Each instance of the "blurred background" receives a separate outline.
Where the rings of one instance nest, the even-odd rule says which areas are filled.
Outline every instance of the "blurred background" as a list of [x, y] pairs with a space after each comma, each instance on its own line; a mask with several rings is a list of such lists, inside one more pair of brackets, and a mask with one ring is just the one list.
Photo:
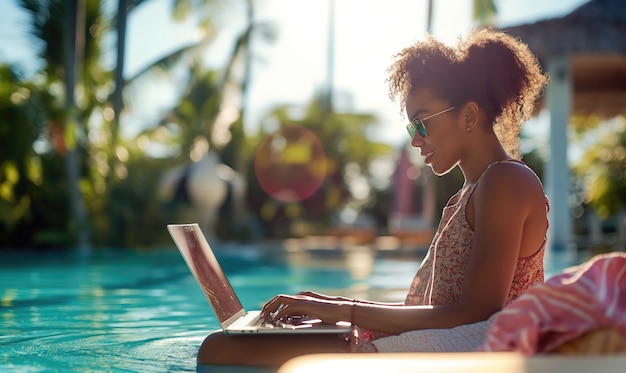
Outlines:
[[427, 246], [436, 226], [440, 209], [463, 182], [459, 172], [436, 178], [409, 146], [403, 112], [387, 97], [386, 71], [395, 52], [430, 33], [450, 44], [476, 26], [489, 25], [504, 29], [527, 41], [553, 79], [552, 87], [522, 132], [524, 159], [544, 181], [553, 205], [551, 225], [554, 248], [605, 250], [622, 250], [625, 242], [626, 170], [626, 3], [618, 0], [419, 0], [46, 0], [3, 0], [0, 27], [0, 249], [117, 248], [153, 248], [173, 245], [164, 226], [169, 223], [198, 222], [213, 241], [254, 242], [310, 237], [337, 237], [384, 246], [384, 238], [393, 238], [391, 245]]

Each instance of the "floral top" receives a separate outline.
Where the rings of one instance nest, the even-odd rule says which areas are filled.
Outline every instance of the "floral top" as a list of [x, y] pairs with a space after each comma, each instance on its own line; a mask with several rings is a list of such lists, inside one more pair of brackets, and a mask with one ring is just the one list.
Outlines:
[[[473, 236], [473, 229], [467, 221], [465, 213], [468, 201], [480, 180], [452, 196], [443, 210], [439, 226], [430, 246], [428, 252], [414, 278], [404, 303], [408, 305], [443, 305], [457, 303], [460, 299], [466, 265], [469, 261]], [[506, 302], [508, 304], [532, 285], [544, 281], [544, 271], [543, 260], [546, 243], [545, 237], [543, 244], [535, 254], [518, 259], [513, 281]], [[550, 208], [546, 196], [546, 209]]]

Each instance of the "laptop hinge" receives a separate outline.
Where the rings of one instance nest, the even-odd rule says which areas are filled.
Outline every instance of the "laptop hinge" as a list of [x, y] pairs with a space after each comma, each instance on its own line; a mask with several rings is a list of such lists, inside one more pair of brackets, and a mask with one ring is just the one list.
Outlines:
[[242, 309], [235, 314], [226, 320], [222, 323], [221, 324], [222, 328], [225, 329], [232, 325], [234, 323], [246, 314], [246, 310]]

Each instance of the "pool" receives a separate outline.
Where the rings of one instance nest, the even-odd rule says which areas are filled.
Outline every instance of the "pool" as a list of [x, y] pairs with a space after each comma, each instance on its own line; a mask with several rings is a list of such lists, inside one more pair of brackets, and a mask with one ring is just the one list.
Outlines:
[[[35, 252], [15, 254], [0, 253], [0, 371], [31, 372], [55, 371], [166, 372], [196, 371], [196, 350], [208, 332], [219, 327], [210, 307], [178, 252], [174, 248], [154, 251], [111, 250], [97, 251], [88, 257], [66, 252], [49, 253]], [[336, 257], [336, 250], [318, 254], [314, 257], [263, 255], [262, 251], [238, 247], [217, 248], [217, 256], [244, 306], [249, 309], [258, 308], [277, 293], [295, 293], [304, 289], [385, 301], [400, 301], [421, 261], [420, 257], [382, 258], [357, 250], [347, 257]], [[558, 271], [563, 265], [547, 264], [547, 271]]]
[[[207, 302], [178, 252], [174, 250], [149, 251], [98, 251], [87, 259], [73, 253], [52, 253], [0, 254], [0, 371], [34, 372], [53, 371], [162, 372], [196, 371], [196, 353], [199, 345], [208, 332], [219, 327]], [[338, 293], [348, 289], [354, 294], [385, 288], [406, 287], [420, 262], [414, 261], [375, 260], [367, 276], [354, 277], [354, 273], [343, 265], [327, 265], [339, 261], [331, 257], [319, 262], [309, 262], [305, 265], [287, 265], [286, 258], [264, 257], [251, 251], [239, 252], [235, 249], [218, 251], [218, 256], [245, 308], [257, 308], [277, 293], [293, 293], [306, 289]]]

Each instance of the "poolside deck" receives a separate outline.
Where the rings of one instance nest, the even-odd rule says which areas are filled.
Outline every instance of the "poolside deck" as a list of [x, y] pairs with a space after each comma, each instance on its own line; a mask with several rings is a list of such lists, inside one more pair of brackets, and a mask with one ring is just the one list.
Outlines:
[[511, 373], [541, 373], [562, 372], [575, 373], [592, 372], [623, 373], [626, 368], [626, 354], [618, 355], [578, 356], [548, 355], [526, 358], [517, 353], [501, 352], [497, 353], [396, 353], [374, 354], [320, 354], [303, 356], [292, 359], [279, 368], [278, 373], [288, 373], [339, 372], [351, 371], [356, 372], [387, 372], [391, 373], [410, 372], [449, 373], [455, 372], [474, 373], [506, 372]]

